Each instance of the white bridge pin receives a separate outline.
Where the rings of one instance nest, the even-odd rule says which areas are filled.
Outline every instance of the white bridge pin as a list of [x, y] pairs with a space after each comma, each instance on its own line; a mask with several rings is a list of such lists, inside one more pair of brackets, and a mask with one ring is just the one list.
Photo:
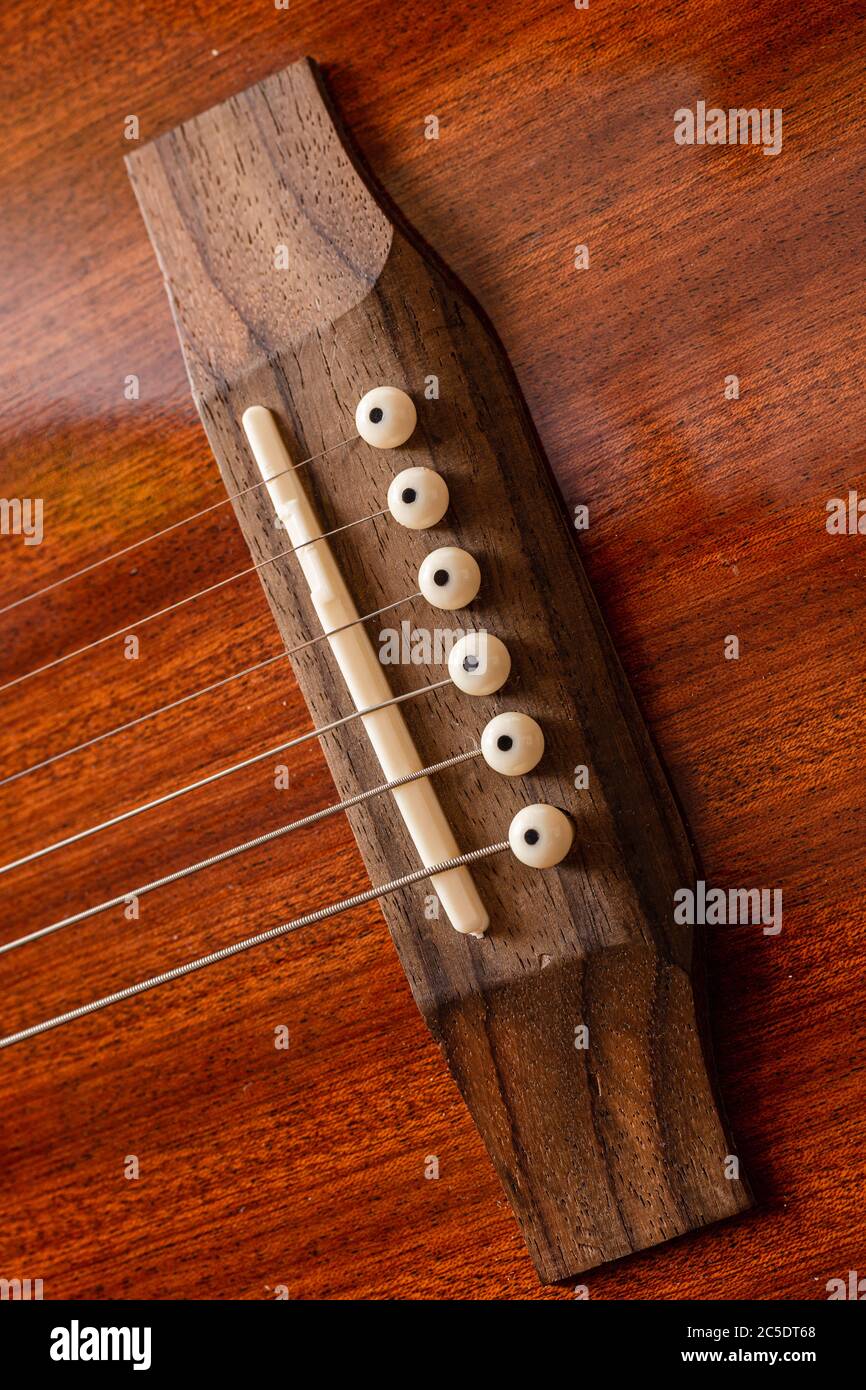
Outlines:
[[432, 865], [428, 865], [349, 897], [330, 904], [189, 961], [8, 1035], [0, 1038], [1, 1050], [223, 961], [231, 957], [405, 888], [415, 883], [504, 852], [510, 848], [520, 862], [534, 868], [553, 868], [566, 857], [573, 841], [573, 827], [563, 812], [550, 805], [536, 804], [522, 809], [512, 820], [507, 841], [497, 842]]
[[448, 671], [453, 684], [461, 691], [471, 696], [483, 696], [497, 692], [505, 683], [511, 670], [511, 659], [508, 650], [499, 638], [486, 631], [465, 633], [453, 646], [448, 656]]
[[356, 409], [355, 420], [358, 433], [365, 442], [378, 449], [392, 449], [404, 444], [411, 436], [416, 426], [417, 414], [414, 403], [404, 391], [394, 387], [382, 386], [370, 390], [362, 397]]
[[76, 925], [104, 912], [178, 881], [294, 832], [309, 827], [350, 808], [364, 803], [397, 788], [482, 756], [489, 767], [498, 774], [508, 776], [522, 775], [536, 766], [544, 751], [543, 733], [535, 720], [521, 713], [509, 712], [494, 717], [484, 728], [479, 746], [469, 748], [440, 762], [374, 787], [257, 836], [246, 842], [234, 845], [202, 860], [125, 891], [111, 898], [0, 945], [0, 955], [70, 926]]
[[418, 577], [419, 590], [426, 601], [435, 608], [450, 611], [465, 607], [477, 597], [481, 582], [481, 572], [475, 559], [465, 551], [455, 547], [442, 547], [427, 555], [419, 568]]
[[542, 728], [534, 719], [520, 712], [503, 712], [489, 721], [482, 733], [481, 742], [482, 755], [489, 766], [498, 773], [511, 777], [524, 775], [535, 768], [543, 756], [545, 744]]
[[444, 517], [449, 505], [449, 492], [444, 479], [435, 471], [425, 467], [418, 466], [404, 470], [393, 479], [387, 492], [387, 504], [392, 516], [400, 525], [413, 530], [421, 530], [434, 526]]
[[556, 866], [567, 856], [573, 843], [574, 827], [569, 818], [558, 808], [544, 804], [534, 804], [523, 808], [513, 818], [509, 830], [509, 844], [513, 854], [522, 863], [530, 867], [544, 869]]

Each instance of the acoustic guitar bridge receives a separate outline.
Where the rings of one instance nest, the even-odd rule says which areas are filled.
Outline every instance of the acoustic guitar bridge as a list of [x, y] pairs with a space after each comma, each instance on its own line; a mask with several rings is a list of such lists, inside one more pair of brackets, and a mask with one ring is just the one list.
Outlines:
[[[273, 554], [276, 514], [298, 498], [274, 478], [295, 460], [319, 459], [304, 472], [308, 512], [295, 511], [294, 546], [332, 532], [331, 548], [304, 566], [294, 554], [260, 569], [263, 586], [299, 682], [317, 728], [388, 698], [407, 703], [344, 728], [322, 743], [341, 799], [354, 796], [402, 768], [427, 768], [476, 743], [500, 715], [525, 720], [508, 728], [544, 732], [532, 758], [497, 771], [495, 750], [411, 787], [348, 811], [373, 884], [504, 839], [523, 807], [545, 815], [524, 829], [522, 849], [449, 872], [433, 885], [412, 883], [381, 904], [412, 993], [485, 1140], [542, 1281], [559, 1280], [746, 1210], [751, 1201], [710, 1078], [693, 929], [674, 922], [675, 893], [698, 879], [687, 834], [587, 583], [563, 509], [504, 350], [470, 297], [377, 191], [339, 130], [314, 64], [303, 60], [131, 154], [130, 175], [163, 273], [198, 410], [255, 562]], [[348, 643], [309, 640], [412, 594], [409, 643], [393, 640], [394, 613]], [[407, 514], [418, 488], [391, 484], [408, 470], [446, 486], [447, 508], [416, 529]], [[482, 678], [471, 642], [489, 633], [491, 679]], [[451, 608], [426, 601], [443, 575], [458, 600]], [[381, 391], [395, 392], [357, 418], [358, 403]], [[452, 562], [424, 566], [432, 546], [457, 556]], [[504, 751], [523, 734], [504, 732]]]

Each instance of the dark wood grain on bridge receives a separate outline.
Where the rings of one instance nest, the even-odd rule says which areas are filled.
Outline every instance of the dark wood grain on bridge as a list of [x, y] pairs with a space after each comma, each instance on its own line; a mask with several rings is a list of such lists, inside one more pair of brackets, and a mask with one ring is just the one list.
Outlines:
[[[862, 227], [864, 144], [861, 20], [830, 3], [789, 11], [765, 1], [736, 16], [722, 4], [596, 7], [354, 4], [346, 10], [296, 2], [288, 12], [232, 3], [207, 16], [171, 2], [122, 11], [90, 3], [37, 16], [21, 2], [4, 7], [3, 275], [5, 307], [1, 496], [45, 497], [46, 539], [38, 548], [0, 537], [0, 592], [10, 598], [221, 497], [221, 484], [196, 418], [168, 311], [123, 167], [125, 116], [137, 114], [146, 141], [308, 51], [322, 61], [341, 111], [388, 192], [492, 315], [519, 378], [567, 505], [591, 509], [580, 550], [618, 651], [689, 819], [709, 882], [784, 889], [784, 931], [775, 939], [745, 927], [712, 933], [708, 976], [721, 1088], [760, 1203], [755, 1215], [588, 1275], [592, 1297], [824, 1297], [826, 1281], [862, 1264], [862, 748], [861, 539], [826, 533], [825, 502], [857, 486], [864, 455]], [[236, 963], [130, 1009], [108, 1032], [96, 1018], [2, 1057], [3, 1276], [43, 1277], [47, 1296], [266, 1296], [283, 1283], [294, 1296], [538, 1296], [535, 1277], [482, 1146], [416, 1012], [377, 910], [370, 907], [338, 933], [320, 926], [251, 971]], [[348, 826], [332, 821], [302, 853], [260, 854], [144, 908], [138, 925], [96, 921], [63, 942], [0, 959], [3, 1031], [367, 881]], [[4, 698], [0, 766], [12, 770], [279, 646], [254, 579], [150, 634], [136, 663], [113, 646]], [[305, 727], [305, 703], [285, 674], [273, 669], [242, 692], [0, 791], [5, 858], [230, 761], [238, 750]], [[294, 762], [289, 798], [255, 776], [170, 811], [0, 881], [4, 939], [180, 861], [200, 856], [328, 801], [332, 784], [321, 755], [308, 745]], [[247, 551], [227, 507], [188, 532], [1, 619], [4, 678], [241, 567]], [[785, 109], [784, 152], [675, 146], [673, 110], [699, 100]], [[285, 1022], [293, 1040], [287, 1054], [274, 1049], [273, 1026]], [[740, 637], [740, 661], [723, 660], [726, 635]], [[425, 1155], [439, 1155], [440, 1180], [423, 1179]], [[590, 246], [590, 270], [574, 270], [576, 244]], [[127, 1154], [142, 1161], [137, 1183], [122, 1176]], [[423, 139], [426, 115], [440, 117], [439, 141]], [[740, 377], [740, 400], [724, 399], [727, 375]], [[141, 398], [123, 398], [133, 373]]]

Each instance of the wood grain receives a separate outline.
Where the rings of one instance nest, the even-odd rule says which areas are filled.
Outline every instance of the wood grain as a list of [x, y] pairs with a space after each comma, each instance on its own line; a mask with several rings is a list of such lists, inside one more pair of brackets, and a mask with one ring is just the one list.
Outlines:
[[[726, 1172], [734, 1149], [719, 1120], [701, 1053], [689, 981], [693, 932], [673, 924], [674, 891], [697, 878], [683, 829], [585, 582], [506, 362], [468, 299], [401, 230], [392, 228], [346, 158], [312, 65], [302, 61], [130, 156], [130, 174], [162, 267], [198, 408], [256, 564], [280, 551], [273, 514], [239, 424], [249, 405], [266, 405], [282, 420], [294, 460], [314, 456], [353, 434], [354, 404], [375, 384], [398, 384], [418, 400], [419, 425], [409, 444], [390, 456], [355, 440], [306, 471], [327, 531], [381, 509], [390, 478], [404, 466], [436, 467], [448, 481], [452, 509], [434, 533], [419, 536], [386, 520], [344, 533], [338, 543], [343, 571], [362, 614], [416, 591], [419, 560], [440, 543], [469, 547], [484, 567], [483, 591], [469, 613], [454, 618], [502, 634], [514, 656], [508, 690], [475, 702], [451, 687], [406, 712], [425, 766], [476, 743], [485, 722], [504, 708], [520, 707], [540, 720], [548, 738], [544, 765], [516, 784], [476, 764], [454, 770], [440, 796], [461, 848], [474, 849], [503, 838], [517, 809], [538, 800], [567, 808], [576, 818], [579, 848], [557, 871], [529, 873], [510, 856], [472, 869], [492, 924], [480, 943], [424, 916], [429, 885], [385, 899], [382, 907], [416, 1001], [439, 1042], [496, 1165], [542, 1279], [550, 1283], [747, 1208], [745, 1183]], [[372, 882], [386, 882], [418, 866], [396, 807], [388, 798], [349, 814]], [[320, 631], [295, 560], [288, 556], [259, 571], [284, 642], [292, 650]], [[331, 724], [347, 711], [346, 693], [328, 648], [314, 645], [292, 659], [315, 726]], [[325, 752], [341, 797], [354, 796], [382, 778], [372, 751], [356, 725], [325, 739]], [[396, 694], [445, 675], [440, 665], [407, 663], [387, 668]], [[423, 631], [453, 631], [456, 620], [419, 602], [408, 616]], [[587, 789], [575, 792], [574, 768], [588, 769]], [[286, 248], [287, 274], [274, 264], [278, 248]], [[578, 1050], [575, 1034], [587, 1028], [590, 1045]], [[381, 650], [383, 625], [373, 623], [374, 646]]]
[[[38, 19], [20, 3], [5, 7], [4, 162], [4, 495], [46, 497], [46, 542], [36, 549], [0, 539], [1, 592], [13, 595], [220, 497], [221, 487], [198, 428], [164, 299], [122, 166], [124, 116], [136, 110], [147, 139], [310, 50], [323, 60], [342, 112], [395, 200], [497, 321], [566, 501], [591, 507], [582, 554], [628, 674], [684, 804], [711, 883], [783, 887], [786, 927], [775, 941], [746, 928], [713, 933], [708, 974], [723, 1088], [760, 1204], [757, 1215], [589, 1275], [592, 1297], [825, 1297], [825, 1281], [862, 1264], [862, 915], [859, 909], [863, 665], [857, 620], [862, 566], [856, 537], [828, 537], [823, 508], [862, 473], [863, 391], [861, 20], [826, 3], [787, 13], [765, 2], [736, 17], [719, 5], [597, 8], [352, 5], [352, 16], [298, 2], [288, 15], [234, 3], [204, 18], [171, 2], [117, 14], [86, 5]], [[94, 1022], [31, 1054], [8, 1054], [3, 1065], [4, 1272], [45, 1276], [47, 1294], [269, 1296], [284, 1282], [295, 1296], [534, 1297], [540, 1292], [481, 1145], [418, 1019], [376, 912], [370, 910], [339, 940], [316, 928], [269, 969], [234, 970], [153, 1011], [133, 1008], [126, 1028], [104, 1036]], [[180, 886], [134, 930], [115, 920], [81, 930], [73, 948], [2, 961], [3, 1024], [9, 1028], [241, 932], [365, 878], [347, 828], [334, 825], [309, 852], [218, 871], [207, 898]], [[14, 767], [191, 687], [218, 662], [237, 666], [277, 648], [271, 618], [253, 584], [151, 636], [137, 664], [112, 651], [3, 705], [2, 766]], [[10, 855], [231, 759], [240, 744], [265, 746], [276, 720], [300, 730], [306, 710], [284, 675], [269, 675], [227, 704], [78, 760], [1, 798]], [[9, 935], [175, 863], [175, 842], [193, 858], [327, 801], [331, 784], [321, 758], [307, 749], [288, 796], [258, 777], [63, 860], [52, 874], [23, 873], [2, 885], [2, 920]], [[14, 674], [133, 615], [241, 567], [246, 551], [226, 508], [189, 534], [2, 625], [3, 673]], [[677, 150], [670, 137], [673, 109], [698, 99], [786, 107], [786, 148], [775, 162], [752, 150]], [[572, 270], [576, 242], [591, 244], [591, 271]], [[740, 633], [740, 662], [723, 661], [723, 637]], [[141, 1155], [140, 1182], [122, 1180], [123, 1157]], [[422, 139], [427, 111], [441, 115], [440, 141]], [[740, 373], [741, 400], [724, 401], [724, 376]], [[273, 1050], [277, 1022], [291, 1026], [290, 1052]], [[423, 1180], [426, 1154], [440, 1154], [440, 1181]], [[140, 375], [141, 400], [122, 397], [128, 372]]]

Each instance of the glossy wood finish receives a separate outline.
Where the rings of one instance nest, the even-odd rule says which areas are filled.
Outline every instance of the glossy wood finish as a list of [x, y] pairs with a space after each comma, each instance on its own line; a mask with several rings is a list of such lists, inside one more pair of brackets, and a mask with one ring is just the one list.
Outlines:
[[[448, 1062], [515, 1209], [540, 1276], [551, 1283], [749, 1208], [746, 1184], [728, 1171], [735, 1146], [719, 1118], [703, 1058], [690, 985], [694, 931], [671, 921], [675, 892], [698, 878], [684, 830], [577, 562], [576, 552], [502, 351], [466, 296], [407, 228], [393, 227], [347, 157], [314, 66], [303, 60], [131, 155], [130, 174], [163, 272], [199, 412], [251, 551], [285, 645], [292, 651], [321, 630], [295, 556], [270, 562], [285, 547], [240, 423], [250, 405], [266, 406], [280, 422], [293, 460], [319, 456], [341, 437], [351, 441], [305, 469], [305, 486], [327, 531], [380, 511], [392, 475], [412, 465], [439, 469], [448, 482], [452, 506], [437, 528], [419, 535], [386, 519], [343, 532], [330, 543], [361, 614], [415, 592], [420, 558], [444, 541], [471, 547], [484, 567], [483, 589], [467, 611], [448, 615], [420, 601], [364, 625], [376, 652], [399, 618], [433, 635], [479, 625], [505, 639], [513, 662], [505, 689], [474, 700], [451, 686], [403, 707], [424, 767], [475, 746], [488, 719], [514, 706], [536, 717], [546, 732], [545, 758], [531, 776], [511, 781], [476, 763], [434, 780], [434, 790], [464, 852], [503, 839], [517, 810], [538, 801], [567, 809], [575, 817], [577, 845], [564, 864], [546, 873], [528, 871], [509, 854], [471, 869], [490, 923], [482, 941], [457, 934], [444, 915], [429, 919], [431, 882], [385, 899], [381, 905], [414, 997]], [[393, 800], [386, 796], [349, 813], [372, 883], [388, 883], [419, 862]], [[351, 438], [355, 402], [382, 381], [413, 391], [419, 403], [416, 431], [400, 450], [379, 451]], [[332, 652], [322, 643], [292, 659], [315, 727], [329, 726], [351, 707]], [[354, 724], [323, 740], [340, 797], [355, 796], [383, 778], [361, 726]], [[448, 673], [432, 642], [428, 662], [397, 661], [386, 666], [390, 693], [405, 694]], [[586, 768], [587, 785], [575, 789], [575, 768]]]
[[[721, 5], [600, 8], [353, 6], [352, 16], [298, 2], [286, 13], [230, 4], [204, 22], [184, 7], [50, 13], [35, 42], [29, 8], [5, 8], [4, 280], [10, 309], [0, 384], [6, 404], [2, 495], [46, 497], [46, 541], [38, 549], [0, 538], [1, 592], [13, 595], [220, 497], [220, 483], [197, 424], [167, 310], [122, 166], [124, 116], [136, 111], [147, 139], [309, 50], [319, 57], [362, 149], [399, 206], [478, 296], [500, 330], [567, 502], [591, 506], [582, 553], [623, 661], [684, 804], [710, 883], [784, 888], [784, 932], [776, 939], [744, 927], [712, 934], [708, 974], [724, 1094], [761, 1205], [756, 1215], [587, 1276], [592, 1297], [818, 1297], [861, 1258], [860, 981], [862, 971], [860, 539], [826, 533], [825, 501], [856, 486], [864, 433], [860, 251], [864, 130], [858, 97], [864, 37], [854, 17], [828, 4], [789, 14], [767, 3], [736, 19]], [[159, 1025], [144, 1002], [108, 1032], [97, 1018], [2, 1058], [3, 1276], [44, 1277], [46, 1294], [266, 1296], [283, 1283], [294, 1296], [537, 1296], [535, 1277], [479, 1141], [414, 1009], [378, 913], [370, 908], [338, 934], [320, 927], [286, 947], [277, 968], [229, 966], [161, 999]], [[332, 823], [303, 856], [263, 854], [143, 909], [140, 924], [92, 923], [71, 940], [0, 959], [4, 1030], [287, 914], [305, 902], [366, 881], [347, 826]], [[278, 648], [268, 611], [253, 580], [151, 634], [137, 663], [111, 649], [3, 699], [2, 768], [14, 768], [184, 690], [212, 671]], [[275, 724], [303, 728], [304, 704], [284, 675], [273, 672], [210, 708], [0, 791], [3, 837], [10, 856], [266, 741]], [[326, 802], [332, 786], [319, 753], [305, 749], [287, 795], [259, 776], [63, 858], [0, 881], [4, 937], [176, 862], [176, 844], [191, 858]], [[189, 533], [2, 620], [3, 673], [12, 674], [241, 566], [245, 548], [226, 507]], [[727, 105], [783, 106], [784, 153], [674, 146], [672, 111], [701, 97]], [[574, 245], [590, 244], [590, 270], [574, 271]], [[424, 116], [439, 114], [440, 140], [423, 140]], [[740, 661], [723, 660], [723, 639], [740, 635]], [[141, 400], [123, 399], [127, 374], [140, 376]], [[142, 1160], [137, 1183], [122, 1178], [129, 1153]], [[440, 1180], [424, 1180], [426, 1155], [439, 1154]], [[740, 401], [723, 398], [728, 374], [741, 377]], [[279, 1023], [292, 1030], [287, 1053], [272, 1046]]]

